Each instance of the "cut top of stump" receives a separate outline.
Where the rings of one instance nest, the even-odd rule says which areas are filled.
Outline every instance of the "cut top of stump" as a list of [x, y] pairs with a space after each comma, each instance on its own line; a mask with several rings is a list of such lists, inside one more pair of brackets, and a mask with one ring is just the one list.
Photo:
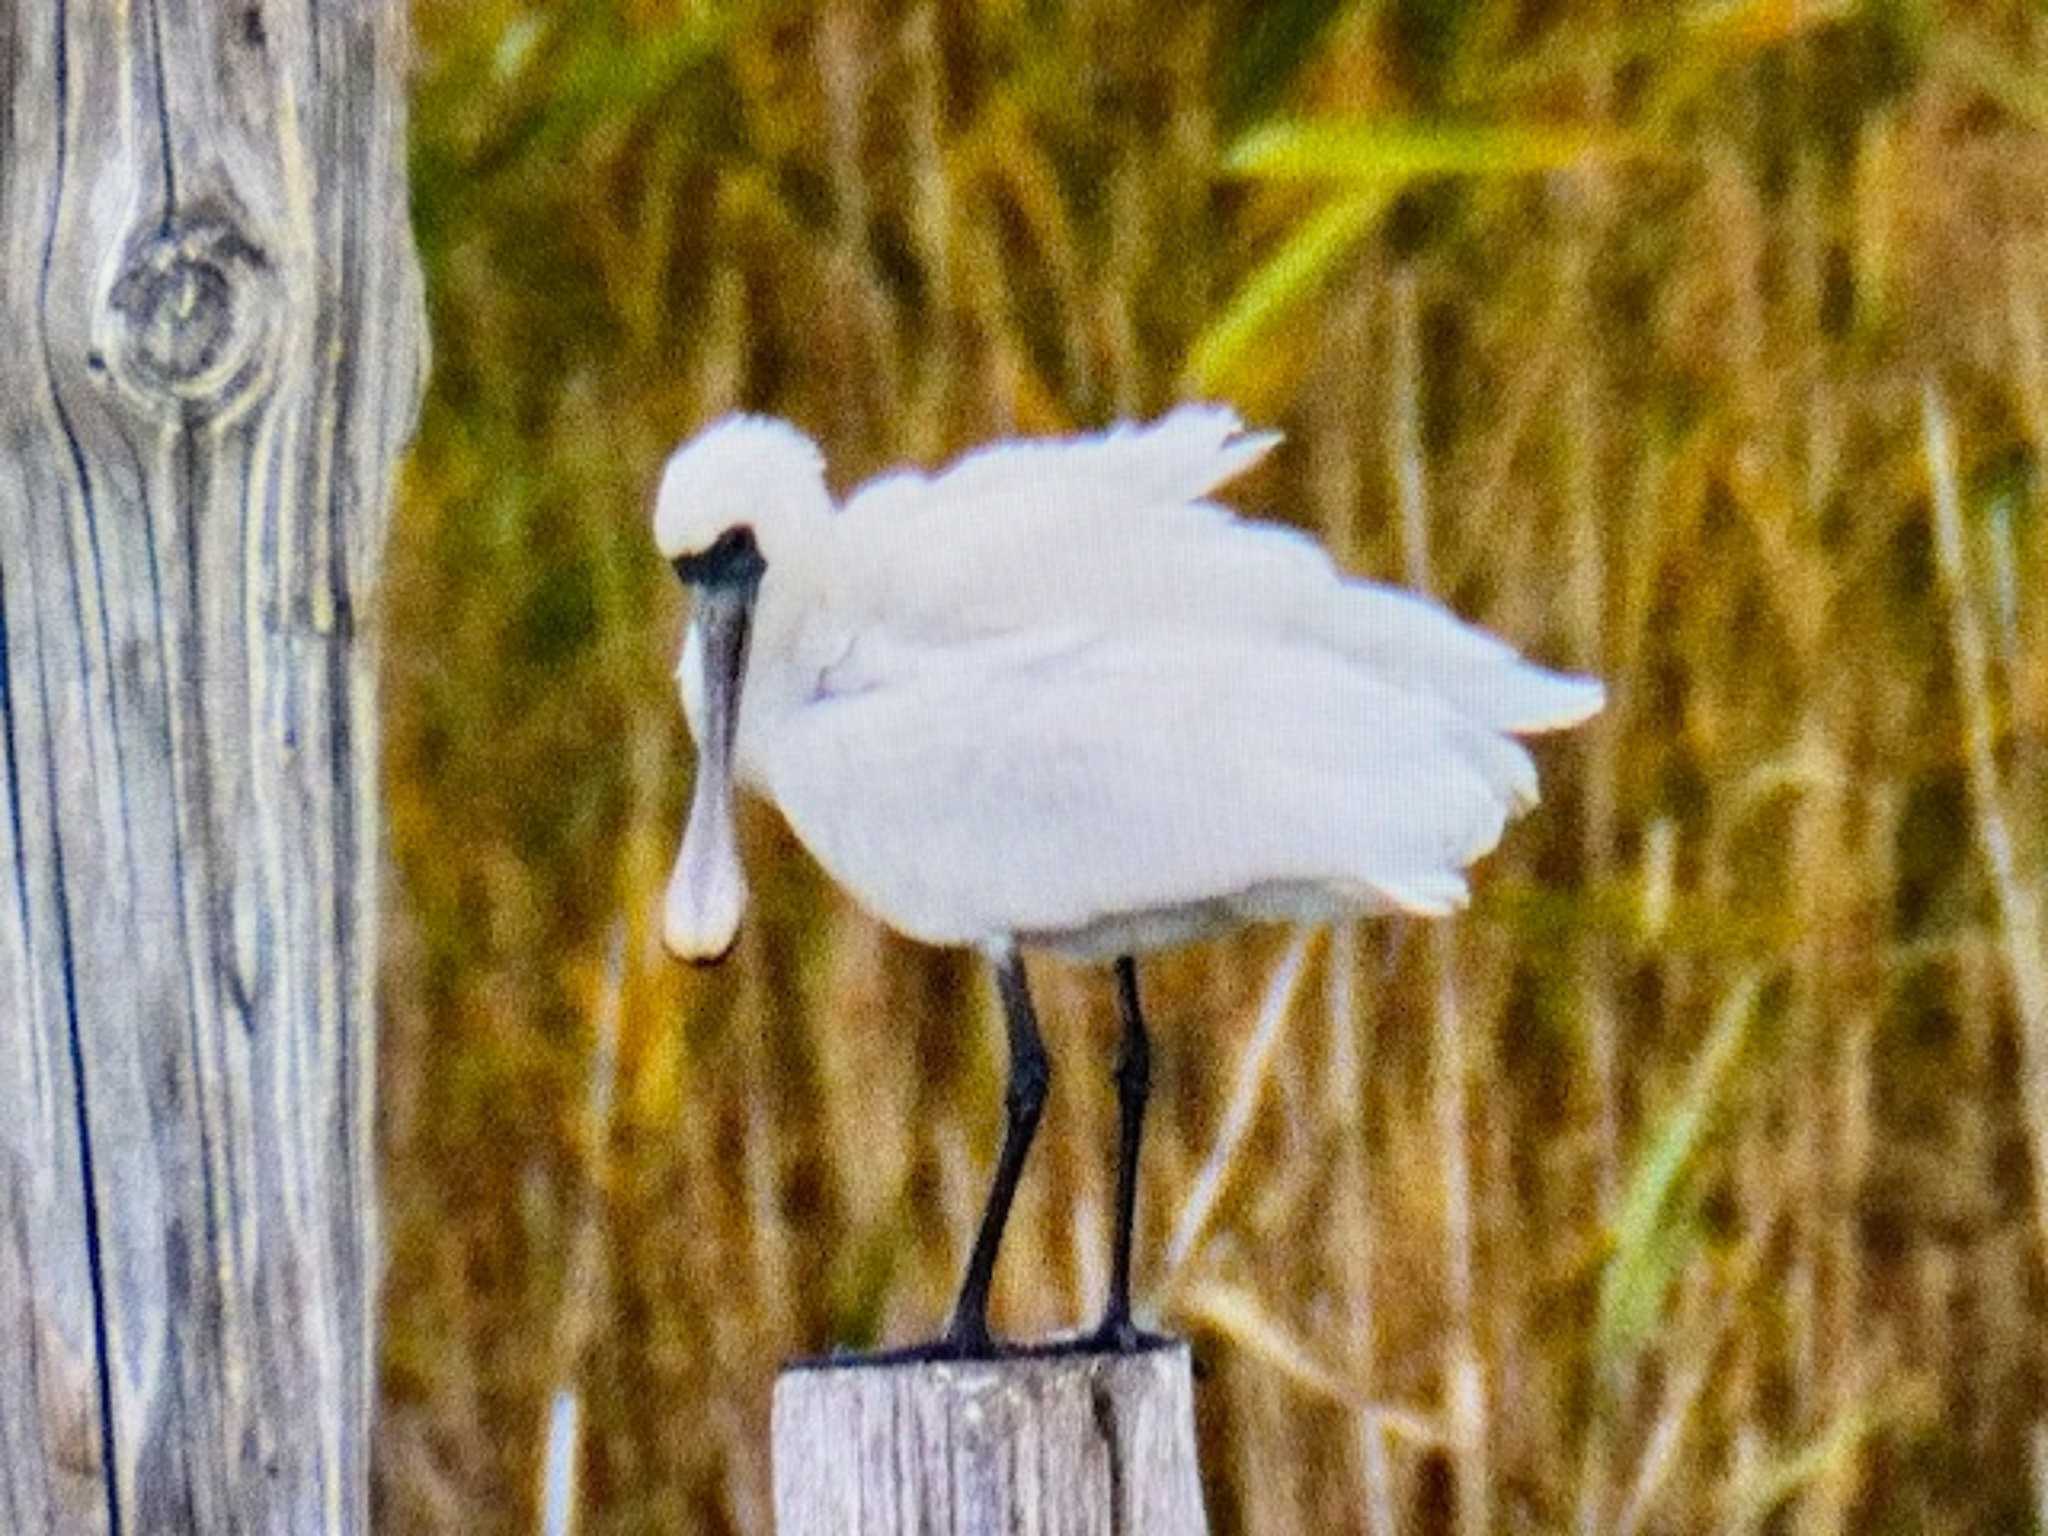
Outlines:
[[1183, 1343], [1126, 1355], [1072, 1353], [957, 1362], [880, 1362], [856, 1358], [786, 1368], [775, 1388], [773, 1418], [774, 1503], [779, 1536], [1206, 1536], [1196, 1454], [1189, 1352]]

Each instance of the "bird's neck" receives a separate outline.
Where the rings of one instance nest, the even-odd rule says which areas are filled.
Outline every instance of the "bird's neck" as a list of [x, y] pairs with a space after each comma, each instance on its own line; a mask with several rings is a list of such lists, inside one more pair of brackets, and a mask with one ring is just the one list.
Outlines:
[[832, 578], [828, 537], [819, 537], [804, 550], [779, 556], [764, 575], [756, 602], [735, 749], [735, 764], [740, 781], [758, 789], [765, 752], [792, 712], [815, 698], [821, 676], [851, 643], [853, 628]]

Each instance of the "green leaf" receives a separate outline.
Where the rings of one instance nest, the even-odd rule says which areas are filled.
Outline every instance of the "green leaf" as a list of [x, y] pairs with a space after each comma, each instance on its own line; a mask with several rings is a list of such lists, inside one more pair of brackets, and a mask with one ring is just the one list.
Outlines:
[[1232, 175], [1262, 180], [1403, 183], [1423, 176], [1523, 174], [1558, 169], [1587, 159], [1642, 152], [1642, 148], [1624, 135], [1577, 126], [1459, 124], [1383, 118], [1335, 118], [1310, 122], [1266, 124], [1243, 137], [1226, 155], [1223, 168]]
[[1254, 344], [1272, 331], [1289, 311], [1314, 293], [1347, 251], [1359, 240], [1406, 185], [1425, 176], [1522, 174], [1559, 168], [1599, 154], [1616, 154], [1632, 147], [1622, 136], [1575, 127], [1465, 125], [1378, 118], [1336, 118], [1317, 122], [1268, 124], [1243, 137], [1226, 156], [1223, 169], [1235, 176], [1277, 182], [1329, 183], [1349, 189], [1325, 204], [1249, 278], [1191, 351], [1187, 373], [1195, 389], [1215, 391], [1240, 370]]
[[1338, 261], [1365, 233], [1393, 199], [1398, 187], [1390, 183], [1362, 188], [1324, 206], [1245, 282], [1218, 318], [1201, 334], [1191, 351], [1187, 371], [1197, 389], [1215, 391], [1248, 355], [1253, 345], [1271, 331], [1290, 309], [1315, 292]]
[[1721, 1005], [1707, 1040], [1693, 1063], [1682, 1098], [1668, 1110], [1627, 1183], [1615, 1225], [1612, 1248], [1601, 1278], [1595, 1334], [1595, 1358], [1610, 1380], [1631, 1362], [1656, 1324], [1671, 1283], [1682, 1266], [1696, 1236], [1696, 1199], [1688, 1181], [1732, 1066], [1738, 1058], [1755, 1014], [1762, 981], [1758, 973], [1751, 971], [1738, 982]]

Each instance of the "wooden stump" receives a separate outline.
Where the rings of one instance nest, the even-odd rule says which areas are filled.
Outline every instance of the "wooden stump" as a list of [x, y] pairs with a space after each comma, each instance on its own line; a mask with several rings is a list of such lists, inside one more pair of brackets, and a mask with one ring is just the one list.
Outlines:
[[985, 1362], [819, 1364], [785, 1369], [775, 1389], [773, 1423], [774, 1498], [778, 1536], [1105, 1536], [1206, 1536], [1194, 1436], [1190, 1360], [1184, 1344], [1127, 1356], [1076, 1354], [1032, 1356]]

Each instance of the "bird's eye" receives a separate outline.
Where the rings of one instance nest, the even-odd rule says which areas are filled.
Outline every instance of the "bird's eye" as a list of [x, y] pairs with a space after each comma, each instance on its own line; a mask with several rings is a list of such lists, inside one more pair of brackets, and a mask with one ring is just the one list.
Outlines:
[[708, 548], [695, 554], [677, 557], [672, 563], [678, 578], [685, 583], [701, 586], [747, 585], [758, 580], [767, 567], [750, 526], [738, 525], [725, 530]]

